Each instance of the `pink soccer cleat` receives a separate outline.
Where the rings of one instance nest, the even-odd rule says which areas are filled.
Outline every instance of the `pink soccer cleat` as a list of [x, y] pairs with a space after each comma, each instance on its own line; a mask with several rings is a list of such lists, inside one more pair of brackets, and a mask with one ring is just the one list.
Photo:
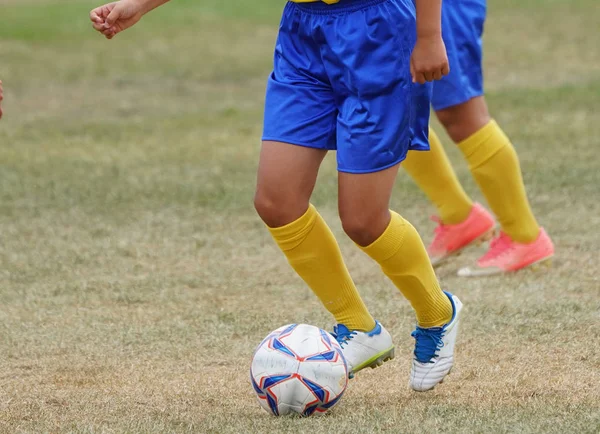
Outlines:
[[432, 264], [434, 267], [441, 264], [448, 258], [459, 253], [466, 247], [473, 243], [490, 239], [493, 235], [496, 224], [494, 218], [482, 205], [475, 203], [467, 219], [460, 223], [448, 225], [443, 224], [438, 217], [431, 218], [438, 223], [435, 232], [434, 238], [427, 250]]
[[541, 228], [537, 239], [531, 243], [519, 243], [512, 240], [503, 232], [491, 242], [488, 252], [478, 260], [476, 266], [463, 268], [458, 271], [458, 275], [462, 277], [472, 277], [485, 276], [515, 271], [530, 266], [550, 260], [554, 254], [554, 246], [551, 240], [543, 228]]

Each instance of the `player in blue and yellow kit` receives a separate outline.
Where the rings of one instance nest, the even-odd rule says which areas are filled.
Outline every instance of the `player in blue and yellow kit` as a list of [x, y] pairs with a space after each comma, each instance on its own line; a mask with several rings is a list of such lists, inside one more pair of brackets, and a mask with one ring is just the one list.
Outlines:
[[[482, 36], [486, 13], [486, 0], [444, 0], [442, 8], [442, 32], [449, 59], [451, 73], [434, 84], [432, 105], [440, 121], [453, 141], [457, 143], [468, 163], [474, 177], [500, 224], [501, 232], [492, 242], [488, 251], [474, 265], [459, 270], [460, 276], [480, 276], [514, 271], [551, 258], [554, 253], [554, 246], [545, 231], [538, 224], [528, 203], [517, 155], [510, 141], [490, 115], [484, 98], [482, 60]], [[435, 133], [431, 131], [429, 139], [432, 151], [423, 153], [411, 152], [403, 166], [436, 206], [439, 214], [435, 236], [428, 249], [433, 264], [437, 265], [475, 241], [490, 236], [496, 225], [493, 216], [480, 205], [473, 202], [463, 190]]]
[[[352, 374], [368, 366], [376, 366], [395, 356], [391, 335], [368, 312], [345, 265], [333, 234], [310, 201], [320, 165], [328, 150], [336, 150], [339, 174], [339, 213], [345, 233], [368, 255], [380, 264], [382, 270], [408, 299], [415, 310], [418, 324], [413, 336], [416, 340], [410, 382], [413, 390], [428, 390], [443, 380], [452, 367], [458, 321], [462, 305], [458, 298], [441, 290], [421, 239], [411, 224], [389, 209], [390, 196], [399, 166], [411, 149], [426, 150], [430, 91], [424, 83], [439, 79], [448, 72], [447, 58], [441, 35], [441, 0], [333, 0], [326, 2], [288, 2], [284, 8], [275, 49], [274, 68], [267, 85], [263, 139], [259, 164], [255, 207], [290, 264], [311, 288], [338, 323], [334, 330]], [[167, 0], [124, 0], [95, 9], [91, 14], [94, 27], [109, 38], [137, 22], [142, 15]]]

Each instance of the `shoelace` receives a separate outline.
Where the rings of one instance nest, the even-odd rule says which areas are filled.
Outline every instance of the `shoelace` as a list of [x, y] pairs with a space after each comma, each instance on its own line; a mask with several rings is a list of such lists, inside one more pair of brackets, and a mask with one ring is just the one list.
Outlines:
[[422, 363], [433, 363], [433, 359], [437, 356], [436, 352], [444, 346], [442, 339], [444, 330], [442, 327], [426, 328], [417, 327], [415, 331], [413, 331], [411, 335], [416, 341], [414, 353], [416, 360]]
[[340, 325], [334, 326], [334, 330], [332, 334], [339, 344], [341, 348], [344, 348], [344, 345], [348, 344], [348, 342], [358, 333], [355, 331], [351, 331], [343, 325], [339, 324]]
[[488, 260], [495, 259], [511, 251], [512, 243], [510, 237], [504, 233], [502, 231], [499, 236], [495, 238], [491, 241], [489, 250], [480, 260]]

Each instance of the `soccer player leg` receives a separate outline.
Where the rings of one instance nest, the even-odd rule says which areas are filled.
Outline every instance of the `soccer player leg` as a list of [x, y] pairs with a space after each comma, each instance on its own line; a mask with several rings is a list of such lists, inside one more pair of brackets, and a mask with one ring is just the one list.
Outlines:
[[398, 165], [381, 171], [365, 174], [339, 173], [339, 200], [340, 216], [344, 230], [362, 250], [379, 263], [385, 273], [411, 303], [416, 312], [418, 324], [422, 327], [438, 327], [448, 323], [452, 316], [452, 309], [449, 301], [440, 288], [419, 235], [411, 224], [396, 213], [389, 210], [389, 201]]
[[477, 241], [487, 239], [492, 236], [495, 222], [491, 214], [479, 204], [473, 203], [462, 187], [452, 167], [438, 136], [430, 128], [429, 133], [430, 152], [413, 151], [409, 153], [402, 166], [436, 207], [439, 215], [431, 218], [439, 224], [434, 231], [434, 237], [427, 249], [428, 254], [434, 267], [440, 265], [450, 257], [459, 253], [464, 248]]
[[458, 274], [465, 277], [487, 275], [515, 271], [537, 263], [545, 261], [552, 257], [554, 253], [553, 243], [542, 227], [540, 228], [534, 216], [527, 197], [517, 154], [509, 139], [494, 121], [491, 121], [458, 144], [468, 163], [471, 172], [493, 211], [497, 217], [501, 227], [501, 234], [491, 242], [488, 252], [478, 260], [474, 266], [461, 269]]
[[[412, 225], [395, 212], [389, 210], [389, 199], [397, 170], [396, 166], [379, 172], [364, 174], [340, 173], [340, 214], [344, 230], [359, 246], [366, 253], [380, 264], [382, 270], [409, 301], [415, 310], [418, 324], [413, 336], [416, 340], [410, 382], [412, 388], [419, 391], [431, 389], [443, 380], [453, 365], [453, 352], [461, 306], [460, 302], [456, 297], [441, 290], [421, 239]], [[348, 340], [343, 348], [347, 360], [365, 360], [353, 370], [366, 366], [384, 350], [383, 346], [376, 346], [374, 339], [362, 335]], [[356, 354], [372, 342], [372, 358]]]
[[[260, 216], [269, 228], [271, 234], [293, 268], [314, 292], [339, 323], [352, 330], [373, 330], [375, 322], [366, 308], [355, 286], [343, 261], [337, 242], [326, 223], [309, 201], [321, 162], [328, 149], [335, 149], [335, 127], [337, 112], [332, 93], [317, 59], [316, 47], [302, 46], [298, 40], [311, 40], [301, 32], [310, 32], [310, 27], [299, 24], [300, 31], [293, 30], [303, 18], [302, 14], [295, 13], [295, 5], [289, 3], [285, 9], [278, 38], [273, 71], [267, 86], [263, 139], [259, 165], [255, 206]], [[293, 62], [312, 64], [312, 70], [299, 73], [302, 67]]]
[[[414, 124], [427, 129], [429, 110], [429, 94], [423, 93], [420, 101], [413, 98], [408, 57], [414, 44], [415, 28], [413, 2], [398, 0], [389, 0], [376, 5], [371, 4], [356, 17], [351, 13], [345, 14], [336, 27], [334, 53], [326, 53], [325, 59], [334, 59], [340, 65], [338, 74], [334, 65], [328, 69], [336, 95], [341, 96], [337, 127], [339, 186], [339, 210], [344, 230], [364, 252], [380, 264], [382, 270], [400, 290], [415, 309], [418, 321], [411, 385], [416, 390], [426, 390], [443, 380], [452, 365], [453, 345], [461, 304], [441, 290], [421, 239], [413, 226], [399, 215], [389, 210], [390, 197], [400, 162], [404, 160], [409, 149], [427, 149], [427, 145], [413, 143], [413, 137], [424, 135], [413, 129]], [[349, 335], [342, 343], [345, 356], [352, 364], [355, 372], [375, 361], [379, 362], [391, 340], [381, 337], [381, 342], [375, 342], [375, 337], [383, 335], [383, 330], [374, 330], [373, 336], [362, 334]], [[416, 122], [410, 118], [417, 113], [422, 117]], [[354, 55], [368, 51], [368, 57]], [[414, 110], [413, 103], [426, 110]], [[384, 40], [373, 42], [377, 37]], [[446, 345], [447, 353], [441, 350]]]
[[[501, 129], [491, 118], [483, 95], [482, 46], [481, 40], [486, 11], [484, 0], [470, 2], [445, 2], [443, 12], [444, 37], [449, 54], [451, 74], [435, 85], [432, 103], [438, 117], [450, 136], [458, 145], [468, 162], [470, 170], [499, 221], [502, 231], [500, 237], [493, 241], [489, 251], [472, 267], [460, 270], [459, 274], [464, 276], [492, 274], [515, 270], [545, 260], [553, 255], [554, 248], [550, 239], [537, 223], [527, 199], [517, 155], [510, 141]], [[463, 47], [460, 51], [455, 47]]]
[[[367, 245], [380, 236], [388, 225], [390, 220], [389, 203], [391, 188], [386, 188], [394, 183], [398, 165], [376, 173], [354, 174], [339, 172], [339, 210], [343, 228], [347, 235], [359, 245]], [[367, 367], [373, 368], [394, 357], [394, 347], [391, 335], [378, 321], [376, 327], [368, 332], [359, 332], [336, 326], [334, 333], [341, 347], [350, 369], [353, 374]], [[369, 186], [374, 188], [368, 192]]]
[[354, 284], [344, 263], [337, 243], [331, 231], [314, 206], [308, 203], [315, 183], [319, 166], [325, 154], [322, 150], [292, 145], [287, 143], [266, 141], [262, 145], [254, 207], [267, 225], [272, 236], [294, 269], [313, 291], [338, 322], [353, 330], [371, 330], [375, 325]]

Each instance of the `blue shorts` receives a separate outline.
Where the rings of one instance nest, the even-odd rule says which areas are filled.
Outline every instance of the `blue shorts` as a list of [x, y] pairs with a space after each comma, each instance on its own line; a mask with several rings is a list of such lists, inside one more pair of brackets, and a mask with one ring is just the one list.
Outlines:
[[432, 105], [435, 111], [460, 104], [483, 94], [482, 49], [482, 37], [484, 24], [486, 17], [486, 0], [442, 0], [442, 34], [446, 46], [449, 62], [450, 74], [435, 82], [433, 86]]
[[404, 160], [409, 149], [428, 150], [427, 132], [428, 128], [431, 86], [415, 85], [411, 82], [409, 60], [416, 36], [415, 10], [412, 0], [342, 0], [338, 3], [329, 5], [322, 2], [308, 3], [287, 3], [283, 13], [274, 55], [274, 69], [268, 81], [266, 93], [263, 139], [325, 150], [337, 150], [338, 171], [352, 173], [366, 173], [379, 171], [395, 165]]

